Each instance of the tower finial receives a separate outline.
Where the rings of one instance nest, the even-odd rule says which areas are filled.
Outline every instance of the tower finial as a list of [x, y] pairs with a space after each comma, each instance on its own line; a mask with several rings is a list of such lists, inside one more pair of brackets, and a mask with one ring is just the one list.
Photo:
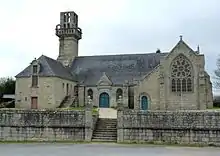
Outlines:
[[197, 53], [200, 53], [200, 48], [198, 44], [197, 49]]
[[180, 35], [180, 41], [182, 41], [182, 37], [184, 36]]

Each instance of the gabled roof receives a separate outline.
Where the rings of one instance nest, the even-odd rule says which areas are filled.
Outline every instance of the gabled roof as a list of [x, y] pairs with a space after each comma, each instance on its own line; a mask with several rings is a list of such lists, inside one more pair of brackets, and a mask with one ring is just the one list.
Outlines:
[[102, 86], [108, 85], [106, 86], [112, 85], [112, 83], [110, 79], [106, 74], [104, 71], [102, 77], [100, 77], [100, 79], [97, 83], [97, 85]]
[[[47, 77], [51, 76], [54, 77], [58, 77], [70, 80], [74, 80], [74, 76], [71, 74], [70, 69], [71, 68], [65, 67], [59, 62], [55, 60], [44, 55], [41, 55], [37, 60], [39, 61], [40, 65], [40, 69], [39, 76], [43, 76]], [[32, 72], [31, 67], [31, 65], [30, 65], [21, 72], [17, 75], [14, 77], [18, 78], [25, 77], [30, 77]]]
[[160, 62], [160, 58], [165, 56], [168, 53], [147, 53], [143, 54], [134, 54], [112, 55], [90, 56], [86, 56], [76, 57], [71, 66], [71, 72], [76, 75], [77, 75], [77, 79], [79, 83], [79, 84], [88, 85], [96, 85], [102, 76], [104, 71], [108, 77], [114, 85], [121, 85], [125, 83], [126, 81], [130, 81], [130, 82], [135, 79], [137, 80], [141, 79], [142, 76], [148, 73], [154, 69]]
[[189, 51], [195, 52], [187, 43], [186, 45], [186, 41], [185, 43], [182, 38], [181, 36], [179, 42], [175, 45], [171, 51], [171, 53], [174, 49], [178, 49], [180, 47], [186, 47], [184, 48], [189, 49]]

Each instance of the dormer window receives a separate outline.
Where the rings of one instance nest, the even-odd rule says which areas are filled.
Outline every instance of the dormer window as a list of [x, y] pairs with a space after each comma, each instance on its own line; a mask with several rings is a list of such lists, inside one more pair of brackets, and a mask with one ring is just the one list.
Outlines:
[[31, 71], [32, 69], [32, 74], [36, 75], [37, 74], [39, 73], [40, 69], [40, 65], [39, 61], [35, 58], [31, 63], [32, 68]]
[[38, 76], [40, 65], [38, 61], [39, 60], [34, 59], [31, 64], [32, 66], [32, 77], [31, 75], [32, 79], [32, 87], [38, 87], [38, 79], [39, 77]]

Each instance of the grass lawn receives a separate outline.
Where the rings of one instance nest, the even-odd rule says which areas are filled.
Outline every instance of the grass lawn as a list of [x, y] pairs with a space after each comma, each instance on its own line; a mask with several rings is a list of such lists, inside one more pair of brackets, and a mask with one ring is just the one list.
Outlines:
[[212, 106], [214, 107], [209, 109], [215, 109], [220, 110], [220, 107], [218, 107]]
[[[60, 110], [77, 110], [75, 111], [80, 110], [82, 111], [85, 110], [85, 107], [72, 107], [68, 108], [60, 108]], [[93, 115], [99, 114], [98, 113], [98, 108], [92, 108], [92, 111]]]

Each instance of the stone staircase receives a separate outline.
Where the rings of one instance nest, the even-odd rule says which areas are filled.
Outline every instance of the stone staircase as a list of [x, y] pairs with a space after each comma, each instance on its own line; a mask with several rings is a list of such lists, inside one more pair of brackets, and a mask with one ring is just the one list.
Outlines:
[[94, 130], [92, 138], [92, 141], [101, 142], [117, 142], [117, 119], [103, 118], [99, 118], [96, 124], [95, 130]]
[[70, 97], [72, 96], [66, 96], [63, 100], [58, 108], [63, 108], [72, 107], [74, 104], [77, 98], [76, 96]]

